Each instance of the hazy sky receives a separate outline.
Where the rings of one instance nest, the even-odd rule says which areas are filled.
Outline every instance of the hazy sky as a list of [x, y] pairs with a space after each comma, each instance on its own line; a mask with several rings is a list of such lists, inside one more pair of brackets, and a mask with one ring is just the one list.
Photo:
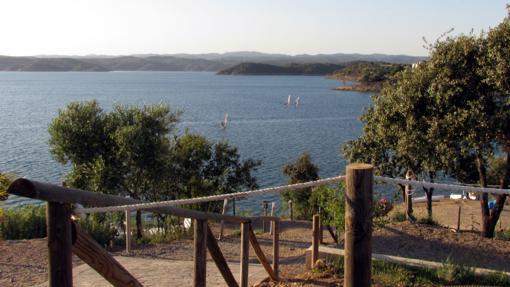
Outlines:
[[57, 54], [62, 55], [163, 53], [195, 53], [241, 51], [253, 51], [294, 54], [307, 53], [380, 53], [422, 55], [426, 54], [421, 37], [433, 40], [443, 32], [453, 27], [456, 33], [469, 33], [472, 28], [476, 32], [498, 24], [507, 14], [505, 6], [510, 0], [418, 0], [328, 1], [324, 0], [294, 1], [262, 0], [238, 1], [218, 0], [214, 1], [126, 0], [1, 0], [0, 5], [0, 55], [26, 55]]

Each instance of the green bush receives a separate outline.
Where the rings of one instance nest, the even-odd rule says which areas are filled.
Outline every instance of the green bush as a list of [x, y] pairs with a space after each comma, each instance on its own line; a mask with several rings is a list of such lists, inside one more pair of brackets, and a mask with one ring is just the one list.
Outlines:
[[345, 203], [344, 196], [345, 190], [344, 183], [342, 182], [335, 188], [328, 186], [320, 186], [314, 189], [313, 189], [310, 201], [310, 203], [316, 206], [320, 209], [321, 223], [324, 225], [328, 225], [335, 228], [340, 231], [343, 231], [345, 228]]
[[398, 222], [402, 222], [406, 221], [406, 215], [405, 213], [400, 211], [396, 211], [391, 217], [392, 221]]
[[0, 209], [0, 235], [2, 239], [9, 240], [24, 239], [41, 238], [46, 237], [46, 231], [45, 208], [44, 206], [24, 206], [10, 209]]
[[[311, 156], [305, 152], [298, 157], [295, 161], [286, 164], [283, 168], [283, 173], [288, 179], [288, 184], [294, 184], [312, 181], [319, 179], [318, 168], [312, 161]], [[293, 190], [293, 191], [282, 192], [281, 194], [284, 204], [288, 204], [288, 200], [292, 200], [294, 219], [311, 220], [313, 215], [316, 211], [317, 206], [315, 204], [312, 197], [312, 188], [305, 188], [298, 191]]]
[[120, 215], [116, 213], [111, 214], [91, 214], [79, 220], [80, 226], [84, 228], [89, 235], [90, 235], [95, 239], [97, 243], [104, 247], [112, 245], [118, 237], [119, 233], [119, 223]]
[[156, 221], [156, 225], [152, 222], [144, 223], [145, 231], [143, 237], [136, 240], [137, 244], [149, 244], [168, 243], [185, 238], [189, 238], [193, 233], [192, 227], [187, 230], [182, 226], [178, 220], [178, 217], [169, 215], [163, 215], [157, 214], [155, 217]]

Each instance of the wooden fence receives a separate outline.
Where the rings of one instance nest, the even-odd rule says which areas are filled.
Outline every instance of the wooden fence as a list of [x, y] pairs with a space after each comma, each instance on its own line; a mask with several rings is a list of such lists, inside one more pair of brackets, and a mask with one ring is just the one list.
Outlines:
[[[72, 217], [72, 204], [100, 207], [144, 203], [139, 200], [69, 188], [25, 179], [18, 179], [9, 186], [8, 193], [40, 200], [47, 202], [47, 219], [49, 266], [49, 286], [54, 287], [58, 286], [65, 287], [73, 285], [72, 276], [72, 253], [76, 255], [95, 270], [114, 286], [143, 286], [140, 282], [131, 274], [90, 236], [86, 233]], [[273, 227], [273, 265], [269, 263], [258, 242], [252, 227], [252, 218], [196, 211], [171, 206], [150, 208], [154, 211], [194, 219], [194, 255], [193, 286], [206, 286], [206, 267], [207, 249], [228, 286], [248, 286], [249, 246], [251, 244], [259, 261], [267, 272], [271, 279], [277, 281], [279, 277], [279, 234], [280, 218], [272, 216], [262, 216], [262, 220], [270, 221]], [[241, 224], [241, 241], [240, 270], [239, 283], [234, 277], [208, 224], [212, 220]]]

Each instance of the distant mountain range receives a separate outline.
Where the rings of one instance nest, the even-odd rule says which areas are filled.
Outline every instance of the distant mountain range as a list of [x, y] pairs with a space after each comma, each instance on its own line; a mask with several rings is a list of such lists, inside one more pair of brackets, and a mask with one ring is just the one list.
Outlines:
[[124, 56], [109, 56], [101, 55], [79, 56], [52, 56], [47, 55], [28, 57], [18, 57], [0, 56], [0, 71], [220, 71], [246, 62], [282, 66], [290, 66], [294, 64], [328, 64], [337, 65], [349, 62], [360, 61], [365, 61], [407, 64], [414, 63], [424, 59], [426, 57], [402, 55], [370, 54], [334, 54], [300, 55], [270, 54], [255, 52], [229, 52], [230, 53], [188, 54], [180, 54], [164, 55], [148, 54]]

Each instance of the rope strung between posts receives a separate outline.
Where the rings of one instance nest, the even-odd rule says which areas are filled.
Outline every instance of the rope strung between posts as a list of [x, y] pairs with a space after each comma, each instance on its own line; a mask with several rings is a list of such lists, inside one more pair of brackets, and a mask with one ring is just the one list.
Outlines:
[[439, 189], [443, 191], [451, 191], [476, 193], [480, 193], [503, 194], [510, 195], [510, 189], [490, 188], [486, 188], [471, 186], [451, 184], [439, 183], [428, 182], [424, 181], [412, 180], [393, 178], [378, 176], [374, 176], [374, 180], [389, 183], [405, 185], [410, 185], [416, 187], [432, 188]]
[[326, 178], [308, 182], [260, 189], [256, 190], [233, 193], [208, 196], [184, 199], [156, 202], [141, 203], [137, 204], [116, 206], [86, 208], [78, 207], [73, 211], [77, 214], [99, 213], [106, 212], [124, 211], [127, 209], [134, 210], [149, 209], [172, 206], [201, 203], [212, 201], [220, 201], [226, 199], [232, 199], [242, 197], [251, 197], [269, 193], [276, 193], [319, 186], [321, 185], [337, 183], [345, 179], [345, 176], [338, 176], [334, 177]]
[[[266, 188], [250, 191], [208, 196], [193, 198], [167, 201], [143, 203], [128, 205], [102, 207], [84, 208], [78, 205], [74, 211], [77, 214], [83, 214], [121, 211], [130, 210], [134, 210], [151, 209], [169, 206], [173, 206], [200, 203], [212, 201], [218, 201], [226, 199], [243, 198], [257, 196], [270, 193], [278, 193], [329, 184], [337, 183], [345, 179], [345, 176], [337, 176], [304, 183], [300, 183], [289, 185]], [[452, 191], [463, 192], [480, 193], [503, 194], [510, 195], [510, 189], [488, 188], [440, 183], [435, 183], [422, 181], [393, 178], [378, 176], [374, 176], [374, 180], [377, 181], [393, 184], [410, 185], [416, 187], [433, 188], [445, 191]]]

